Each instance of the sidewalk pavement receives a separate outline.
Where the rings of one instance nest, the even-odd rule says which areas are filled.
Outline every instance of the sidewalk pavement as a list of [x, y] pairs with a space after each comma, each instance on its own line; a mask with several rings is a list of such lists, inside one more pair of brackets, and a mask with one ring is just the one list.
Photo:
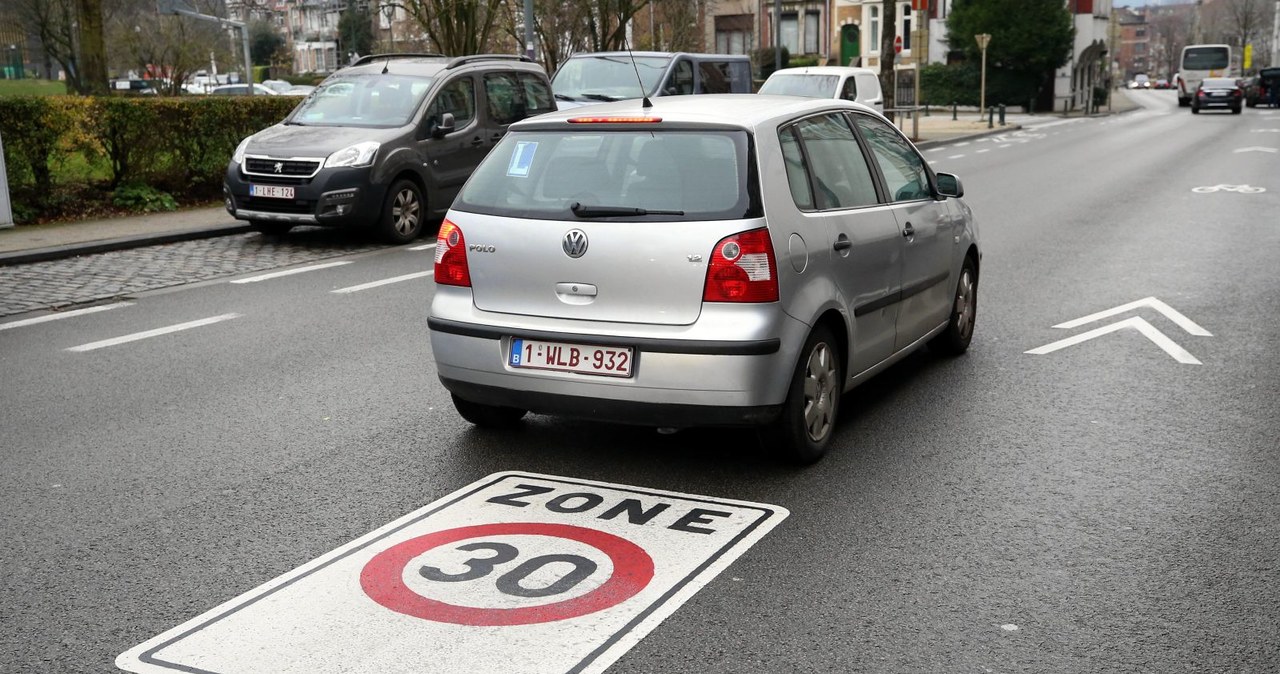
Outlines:
[[[221, 205], [172, 212], [71, 222], [21, 226], [0, 230], [0, 266], [22, 264], [159, 244], [251, 232], [246, 222], [233, 219]], [[916, 145], [923, 148], [951, 143], [992, 134], [1005, 133], [1064, 117], [1081, 117], [1082, 112], [1029, 114], [1006, 112], [1006, 126], [1000, 126], [997, 119], [990, 127], [988, 117], [980, 116], [975, 108], [957, 110], [953, 121], [950, 108], [931, 108], [928, 116], [921, 115], [916, 128], [909, 116], [899, 119], [897, 124], [909, 137], [917, 127]], [[1101, 110], [1096, 116], [1126, 112], [1139, 108], [1120, 89], [1113, 92], [1111, 110]]]

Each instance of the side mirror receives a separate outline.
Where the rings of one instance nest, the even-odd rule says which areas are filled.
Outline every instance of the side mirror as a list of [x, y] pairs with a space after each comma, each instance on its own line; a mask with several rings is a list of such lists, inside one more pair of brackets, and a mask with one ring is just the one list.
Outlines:
[[956, 198], [963, 197], [964, 193], [963, 187], [959, 178], [953, 174], [945, 173], [936, 173], [937, 190], [939, 195], [943, 197], [952, 197]]
[[432, 128], [431, 132], [431, 136], [438, 139], [456, 130], [454, 114], [446, 112], [441, 116], [441, 121]]

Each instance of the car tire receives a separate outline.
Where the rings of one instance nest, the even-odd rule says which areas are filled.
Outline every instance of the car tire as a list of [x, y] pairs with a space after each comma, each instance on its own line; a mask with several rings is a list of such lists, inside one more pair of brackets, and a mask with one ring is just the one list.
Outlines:
[[1180, 98], [1179, 97], [1178, 102], [1179, 107], [1187, 107], [1190, 105], [1190, 101], [1188, 99]]
[[412, 180], [402, 179], [393, 183], [387, 195], [380, 221], [379, 234], [384, 241], [396, 245], [412, 242], [422, 233], [425, 214], [425, 205], [421, 189]]
[[966, 257], [961, 269], [955, 293], [950, 317], [946, 328], [929, 342], [930, 349], [942, 355], [957, 356], [966, 352], [971, 342], [976, 320], [978, 277], [972, 258]]
[[460, 398], [456, 395], [452, 395], [452, 401], [456, 410], [467, 421], [480, 428], [505, 429], [515, 427], [526, 414], [526, 410], [510, 407], [489, 405], [470, 401]]
[[289, 223], [264, 221], [251, 221], [251, 228], [265, 236], [274, 237], [284, 236], [295, 226]]
[[843, 356], [830, 330], [823, 326], [818, 326], [809, 335], [794, 370], [787, 397], [780, 415], [761, 435], [766, 447], [788, 463], [806, 465], [816, 462], [825, 454], [835, 428], [843, 387]]
[[1232, 108], [1231, 109], [1232, 114], [1241, 114], [1242, 110], [1241, 106], [1236, 106]]
[[1199, 107], [1198, 107], [1193, 104], [1191, 108], [1191, 112], [1194, 114], [1198, 114], [1201, 112], [1200, 111]]

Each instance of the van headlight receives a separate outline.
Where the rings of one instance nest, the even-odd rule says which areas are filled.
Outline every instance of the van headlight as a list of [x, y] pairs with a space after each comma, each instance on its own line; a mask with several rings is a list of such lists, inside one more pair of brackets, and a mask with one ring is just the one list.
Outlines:
[[247, 137], [238, 145], [233, 154], [232, 158], [232, 162], [236, 164], [243, 164], [247, 146], [251, 138], [252, 137]]
[[337, 167], [354, 167], [371, 165], [381, 144], [372, 140], [355, 144], [329, 155], [324, 164], [324, 168]]

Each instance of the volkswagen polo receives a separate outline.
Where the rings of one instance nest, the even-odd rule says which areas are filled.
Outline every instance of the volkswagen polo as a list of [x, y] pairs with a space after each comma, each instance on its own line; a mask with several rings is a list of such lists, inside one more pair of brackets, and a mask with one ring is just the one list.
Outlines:
[[842, 394], [927, 343], [948, 355], [965, 352], [973, 334], [981, 258], [977, 227], [957, 176], [933, 172], [914, 146], [880, 115], [860, 104], [840, 100], [771, 96], [708, 95], [613, 103], [545, 115], [515, 124], [467, 182], [438, 231], [429, 329], [438, 375], [462, 417], [479, 426], [510, 426], [531, 412], [668, 428], [710, 425], [756, 425], [770, 448], [796, 463], [813, 462], [823, 455], [832, 437]]

